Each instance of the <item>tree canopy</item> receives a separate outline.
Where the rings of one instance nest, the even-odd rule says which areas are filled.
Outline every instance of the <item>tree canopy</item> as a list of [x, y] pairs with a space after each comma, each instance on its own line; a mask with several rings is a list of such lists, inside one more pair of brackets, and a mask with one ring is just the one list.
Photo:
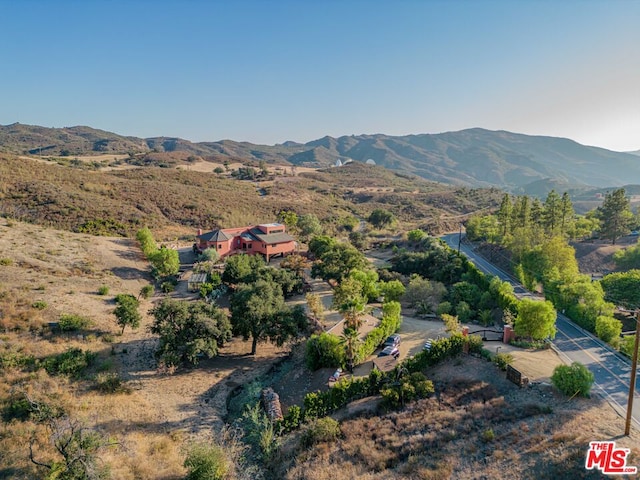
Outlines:
[[226, 314], [216, 306], [202, 301], [192, 302], [181, 301], [165, 298], [149, 312], [156, 318], [150, 329], [152, 333], [158, 334], [160, 338], [159, 346], [156, 355], [160, 363], [168, 367], [175, 367], [183, 363], [197, 364], [201, 355], [211, 358], [217, 354], [219, 347], [232, 338], [231, 324]]
[[299, 305], [292, 308], [285, 305], [281, 287], [276, 283], [260, 279], [252, 284], [241, 284], [231, 298], [231, 322], [234, 333], [252, 341], [251, 354], [256, 354], [257, 344], [268, 340], [280, 346], [298, 335], [306, 329], [307, 321], [303, 307]]
[[618, 272], [607, 275], [599, 282], [604, 290], [606, 299], [616, 305], [623, 306], [630, 309], [640, 308], [640, 270], [635, 269], [625, 272]]
[[629, 233], [629, 227], [633, 219], [633, 215], [630, 209], [629, 199], [625, 196], [625, 192], [624, 188], [619, 188], [610, 193], [606, 193], [603, 204], [598, 209], [598, 216], [601, 221], [601, 232], [604, 237], [610, 239], [613, 245], [619, 237]]
[[141, 320], [141, 316], [138, 310], [139, 302], [136, 298], [131, 295], [122, 295], [117, 298], [117, 305], [114, 311], [114, 313], [118, 325], [122, 327], [122, 333], [124, 333], [125, 327], [129, 326], [133, 329], [138, 329]]
[[378, 228], [382, 228], [387, 227], [392, 225], [395, 220], [395, 216], [390, 211], [383, 209], [377, 208], [372, 211], [368, 218], [369, 223], [371, 223], [374, 227]]
[[515, 332], [518, 336], [527, 337], [536, 340], [542, 340], [548, 338], [555, 338], [556, 330], [555, 324], [557, 315], [552, 303], [548, 301], [542, 301], [527, 299], [525, 298], [520, 301], [518, 308], [518, 312], [515, 323]]

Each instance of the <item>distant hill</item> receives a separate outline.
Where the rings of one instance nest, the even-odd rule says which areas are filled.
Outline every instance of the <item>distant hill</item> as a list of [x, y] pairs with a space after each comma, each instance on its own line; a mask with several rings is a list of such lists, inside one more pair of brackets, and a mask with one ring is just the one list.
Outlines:
[[569, 139], [543, 136], [534, 136], [475, 128], [454, 132], [400, 136], [390, 136], [381, 134], [334, 137], [328, 136], [303, 144], [290, 141], [277, 145], [269, 146], [229, 140], [196, 143], [178, 138], [163, 137], [144, 139], [123, 136], [87, 127], [75, 127], [56, 129], [16, 124], [0, 127], [0, 148], [13, 153], [51, 155], [82, 155], [108, 152], [137, 154], [178, 152], [217, 162], [234, 161], [278, 163], [320, 167], [326, 167], [349, 160], [364, 162], [370, 159], [380, 166], [447, 184], [481, 187], [496, 187], [518, 193], [531, 193], [548, 190], [550, 185], [558, 184], [573, 188], [620, 186], [631, 183], [640, 184], [640, 159], [637, 154], [616, 152], [583, 145]]

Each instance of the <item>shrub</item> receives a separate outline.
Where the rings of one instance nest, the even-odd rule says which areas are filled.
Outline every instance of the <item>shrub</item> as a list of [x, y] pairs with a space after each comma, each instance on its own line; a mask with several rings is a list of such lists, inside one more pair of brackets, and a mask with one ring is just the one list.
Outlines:
[[102, 393], [108, 394], [123, 393], [130, 393], [130, 388], [124, 384], [122, 380], [117, 373], [112, 372], [110, 373], [99, 373], [96, 377], [96, 389]]
[[47, 302], [40, 300], [33, 302], [31, 305], [32, 308], [39, 310], [43, 310], [48, 306]]
[[285, 432], [291, 431], [299, 427], [302, 420], [302, 409], [296, 405], [292, 405], [288, 410], [281, 423], [281, 425]]
[[169, 281], [166, 281], [162, 283], [160, 287], [162, 292], [165, 293], [170, 293], [174, 291], [175, 289], [175, 287], [173, 283]]
[[436, 310], [436, 314], [440, 316], [443, 314], [450, 314], [452, 310], [452, 306], [450, 302], [446, 301], [439, 303]]
[[79, 376], [83, 370], [93, 364], [96, 354], [88, 351], [85, 352], [78, 348], [70, 348], [65, 352], [44, 359], [43, 364], [46, 371], [51, 375], [60, 375]]
[[482, 435], [482, 440], [485, 442], [490, 442], [494, 440], [495, 439], [495, 435], [494, 431], [490, 428], [486, 430], [485, 430]]
[[344, 350], [339, 337], [324, 332], [319, 335], [312, 335], [307, 342], [305, 353], [305, 360], [308, 367], [312, 370], [316, 370], [323, 367], [336, 367], [344, 365]]
[[584, 396], [588, 396], [592, 385], [594, 381], [594, 376], [582, 363], [574, 362], [571, 366], [563, 365], [558, 365], [554, 370], [551, 380], [554, 386], [564, 394], [571, 397], [578, 395]]
[[620, 350], [621, 352], [629, 357], [632, 357], [635, 341], [635, 335], [628, 335], [623, 338], [620, 345]]
[[103, 285], [99, 287], [98, 292], [97, 290], [98, 295], [104, 296], [108, 294], [109, 292], [109, 287], [105, 285]]
[[220, 446], [216, 445], [195, 444], [190, 447], [183, 465], [188, 471], [186, 478], [188, 480], [221, 480], [225, 478], [230, 468], [229, 463], [224, 451]]
[[59, 327], [61, 331], [75, 331], [86, 328], [92, 325], [91, 320], [76, 314], [62, 314], [59, 318]]
[[610, 342], [614, 339], [619, 337], [622, 331], [622, 323], [618, 320], [612, 317], [604, 316], [598, 316], [596, 320], [595, 327], [595, 332], [598, 337], [605, 342]]
[[131, 302], [137, 305], [138, 303], [137, 299], [133, 296], [134, 295], [121, 293], [115, 296], [115, 303], [119, 305], [126, 304], [130, 302]]
[[13, 260], [10, 258], [2, 257], [4, 258], [0, 258], [0, 265], [5, 266], [10, 266], [13, 264]]
[[502, 370], [506, 370], [508, 365], [509, 365], [514, 362], [512, 361], [514, 360], [512, 355], [508, 353], [500, 353], [493, 357], [492, 361]]
[[15, 347], [8, 344], [4, 344], [5, 348], [0, 351], [0, 370], [15, 368], [23, 368], [27, 366], [33, 366], [35, 363], [35, 359], [33, 355], [23, 354], [21, 347]]
[[337, 440], [341, 433], [339, 423], [331, 417], [323, 417], [312, 421], [305, 430], [301, 438], [301, 445], [306, 448], [313, 446], [315, 444], [322, 442], [329, 442]]
[[145, 299], [147, 299], [154, 295], [155, 290], [153, 285], [149, 284], [142, 287], [140, 291], [140, 295], [139, 296]]

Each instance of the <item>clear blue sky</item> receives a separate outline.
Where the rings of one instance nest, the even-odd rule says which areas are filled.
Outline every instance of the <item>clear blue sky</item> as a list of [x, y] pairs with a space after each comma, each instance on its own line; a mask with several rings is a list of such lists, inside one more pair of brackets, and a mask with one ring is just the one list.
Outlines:
[[86, 125], [132, 136], [176, 136], [199, 142], [230, 139], [272, 144], [288, 140], [307, 141], [327, 135], [435, 133], [473, 127], [567, 137], [583, 143], [622, 151], [640, 149], [640, 1], [624, 0], [397, 1], [303, 0], [292, 1], [32, 0], [0, 0], [0, 125], [16, 122], [53, 127]]

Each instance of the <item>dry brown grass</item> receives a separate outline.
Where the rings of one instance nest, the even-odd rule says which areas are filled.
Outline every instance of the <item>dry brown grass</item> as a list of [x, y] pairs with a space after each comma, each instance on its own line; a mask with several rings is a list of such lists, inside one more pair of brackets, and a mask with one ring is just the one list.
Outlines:
[[448, 362], [427, 373], [436, 383], [436, 396], [410, 405], [402, 411], [345, 420], [341, 425], [343, 438], [332, 444], [321, 445], [316, 450], [300, 452], [290, 447], [288, 458], [292, 467], [283, 466], [275, 474], [291, 479], [307, 478], [304, 472], [311, 472], [312, 478], [330, 478], [332, 472], [350, 472], [347, 478], [466, 479], [484, 478], [499, 479], [524, 478], [600, 478], [598, 474], [584, 470], [584, 460], [589, 442], [598, 439], [614, 439], [621, 445], [633, 449], [629, 465], [640, 464], [639, 434], [635, 430], [630, 438], [620, 437], [624, 421], [614, 413], [610, 406], [598, 398], [569, 401], [554, 392], [550, 387], [534, 385], [529, 388], [519, 389], [505, 379], [492, 364], [469, 357], [464, 362]]

